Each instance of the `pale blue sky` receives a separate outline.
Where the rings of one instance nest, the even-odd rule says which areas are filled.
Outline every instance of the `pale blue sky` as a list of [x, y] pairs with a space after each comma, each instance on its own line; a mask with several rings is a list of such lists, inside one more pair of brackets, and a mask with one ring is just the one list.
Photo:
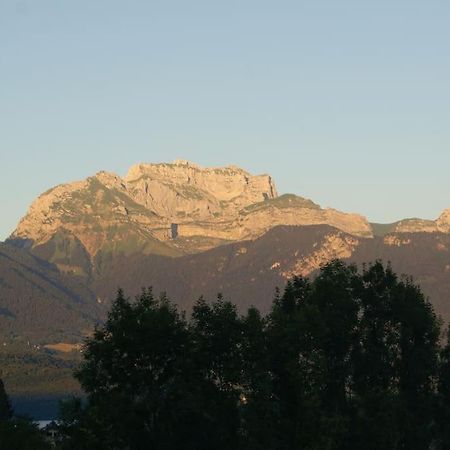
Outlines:
[[411, 216], [434, 218], [450, 204], [450, 2], [446, 0], [355, 0], [351, 1], [177, 0], [0, 0], [0, 239], [5, 238], [37, 195], [55, 184], [84, 178], [102, 169], [124, 174], [132, 163], [170, 161], [178, 157], [206, 165], [238, 164], [253, 173], [269, 172], [273, 176], [281, 193], [290, 192], [305, 196], [325, 206], [366, 214], [371, 221], [388, 222]]

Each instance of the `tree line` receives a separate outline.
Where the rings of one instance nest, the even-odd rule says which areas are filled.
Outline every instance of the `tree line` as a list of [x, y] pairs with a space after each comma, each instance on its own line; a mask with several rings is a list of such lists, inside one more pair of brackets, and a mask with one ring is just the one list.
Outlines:
[[85, 343], [83, 363], [75, 374], [86, 394], [86, 400], [73, 399], [62, 404], [54, 446], [61, 449], [245, 450], [431, 449], [450, 449], [450, 344], [442, 337], [441, 324], [429, 302], [411, 279], [399, 277], [389, 267], [377, 262], [364, 267], [361, 271], [340, 261], [333, 261], [323, 267], [313, 280], [298, 276], [288, 282], [283, 292], [276, 293], [270, 313], [264, 316], [254, 307], [241, 316], [235, 306], [220, 296], [211, 303], [200, 297], [189, 318], [163, 295], [157, 298], [146, 288], [132, 301], [119, 292], [106, 321]]

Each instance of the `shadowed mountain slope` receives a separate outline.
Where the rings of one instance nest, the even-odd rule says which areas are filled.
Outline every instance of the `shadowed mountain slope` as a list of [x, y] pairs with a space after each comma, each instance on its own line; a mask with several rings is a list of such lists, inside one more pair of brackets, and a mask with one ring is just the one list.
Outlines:
[[332, 259], [339, 258], [360, 264], [378, 259], [391, 263], [395, 272], [413, 275], [415, 281], [419, 283], [434, 305], [438, 314], [442, 315], [446, 320], [450, 320], [450, 235], [441, 233], [399, 233], [371, 239], [356, 237], [326, 225], [314, 225], [302, 227], [284, 226], [275, 227], [260, 238], [222, 246], [199, 254], [175, 258], [169, 258], [156, 255], [134, 255], [113, 260], [107, 271], [93, 282], [92, 288], [105, 303], [114, 297], [116, 288], [121, 285], [129, 295], [137, 294], [141, 286], [153, 286], [156, 294], [163, 290], [179, 304], [181, 308], [189, 310], [195, 300], [201, 295], [211, 299], [220, 292], [227, 298], [237, 303], [241, 311], [252, 305], [267, 313], [273, 299], [276, 287], [282, 288], [288, 279], [297, 274], [312, 276], [319, 267]]
[[450, 235], [446, 233], [395, 233], [369, 240], [363, 240], [350, 259], [359, 264], [377, 259], [387, 262], [391, 262], [393, 268], [396, 273], [412, 276], [415, 282], [420, 285], [423, 291], [430, 299], [436, 310], [446, 321], [450, 321]]
[[3, 338], [18, 340], [27, 340], [35, 343], [48, 342], [62, 338], [79, 340], [84, 333], [92, 329], [93, 325], [100, 315], [101, 311], [92, 292], [84, 285], [72, 277], [61, 274], [56, 267], [22, 249], [0, 242], [0, 332]]

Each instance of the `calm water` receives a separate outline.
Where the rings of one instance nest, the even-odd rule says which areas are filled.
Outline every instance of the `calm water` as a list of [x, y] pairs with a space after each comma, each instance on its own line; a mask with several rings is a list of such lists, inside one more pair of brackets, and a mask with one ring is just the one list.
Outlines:
[[51, 420], [40, 420], [35, 422], [37, 423], [39, 428], [42, 429], [46, 427], [46, 426], [52, 422]]

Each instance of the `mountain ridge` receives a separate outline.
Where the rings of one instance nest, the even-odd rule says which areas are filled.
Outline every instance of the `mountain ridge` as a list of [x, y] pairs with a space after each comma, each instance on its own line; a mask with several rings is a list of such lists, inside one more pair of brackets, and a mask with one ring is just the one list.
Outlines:
[[[247, 252], [248, 242], [268, 242], [276, 229], [297, 229], [310, 240], [299, 239], [306, 247], [296, 249], [293, 255], [286, 244], [284, 258], [270, 263], [270, 273], [279, 273], [276, 278], [280, 284], [295, 275], [309, 276], [330, 260], [336, 258], [352, 260], [364, 250], [368, 260], [378, 259], [382, 255], [401, 255], [395, 249], [411, 249], [423, 242], [432, 242], [425, 236], [444, 237], [438, 246], [428, 249], [429, 257], [440, 261], [447, 248], [445, 237], [450, 231], [450, 209], [446, 210], [434, 222], [415, 218], [407, 219], [390, 224], [370, 224], [365, 217], [328, 208], [323, 209], [311, 200], [292, 194], [279, 195], [271, 175], [254, 175], [236, 166], [205, 168], [185, 160], [178, 160], [172, 163], [143, 163], [132, 166], [124, 177], [102, 171], [84, 180], [57, 186], [48, 190], [36, 199], [7, 242], [26, 249], [39, 258], [55, 265], [61, 273], [73, 278], [86, 285], [103, 302], [113, 295], [110, 284], [115, 280], [121, 280], [121, 273], [110, 276], [119, 267], [130, 264], [136, 274], [141, 270], [133, 262], [155, 265], [157, 278], [171, 284], [170, 276], [160, 275], [158, 265], [164, 266], [168, 275], [178, 273], [178, 282], [185, 277], [179, 273], [179, 267], [184, 267], [186, 258], [201, 262], [203, 255], [216, 254], [219, 259], [237, 246], [237, 252]], [[123, 267], [129, 275], [126, 285], [131, 282], [139, 289], [141, 281]], [[190, 281], [177, 294], [186, 297], [192, 290]], [[260, 279], [269, 272], [261, 268], [261, 273], [250, 278]], [[211, 272], [205, 286], [213, 282], [217, 275]], [[211, 261], [211, 266], [222, 272], [222, 266]], [[244, 277], [251, 272], [250, 267], [243, 267]], [[311, 234], [312, 229], [321, 230], [319, 234]], [[192, 272], [185, 266], [186, 273]], [[209, 273], [206, 267], [202, 272]]]
[[76, 246], [80, 252], [85, 252], [93, 266], [95, 258], [102, 258], [104, 254], [113, 251], [122, 251], [126, 254], [134, 251], [174, 256], [198, 252], [227, 243], [256, 238], [278, 225], [299, 225], [328, 224], [356, 236], [372, 237], [372, 231], [367, 219], [359, 215], [346, 213], [331, 209], [324, 209], [310, 200], [292, 194], [278, 195], [274, 182], [269, 175], [252, 175], [248, 172], [235, 166], [220, 168], [204, 168], [186, 161], [175, 161], [174, 163], [138, 164], [131, 167], [126, 176], [122, 178], [115, 174], [102, 172], [81, 181], [60, 185], [46, 191], [35, 200], [10, 237], [8, 241], [25, 244], [34, 249], [52, 245], [53, 238], [65, 236], [65, 243], [51, 256], [47, 248], [44, 252], [48, 260], [56, 264], [63, 270], [77, 273], [86, 272], [84, 268], [68, 263], [71, 255], [61, 258], [61, 252]]

